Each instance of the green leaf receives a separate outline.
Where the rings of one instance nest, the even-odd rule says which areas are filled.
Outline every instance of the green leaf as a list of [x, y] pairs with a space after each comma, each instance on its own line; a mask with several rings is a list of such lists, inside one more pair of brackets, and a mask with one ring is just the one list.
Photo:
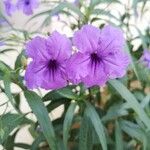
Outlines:
[[100, 119], [96, 111], [92, 105], [90, 103], [86, 102], [87, 107], [86, 107], [85, 111], [85, 115], [90, 119], [93, 126], [98, 136], [100, 142], [102, 146], [103, 150], [107, 150], [107, 145], [106, 138], [104, 130], [104, 128]]
[[127, 107], [128, 108], [130, 107], [126, 104], [128, 103], [119, 103], [112, 105], [107, 111], [107, 113], [104, 117], [103, 115], [102, 121], [104, 122], [112, 120], [117, 118], [120, 117], [128, 115]]
[[11, 69], [9, 66], [4, 63], [5, 62], [0, 61], [0, 71], [2, 71], [4, 73], [9, 72]]
[[10, 86], [11, 84], [10, 73], [8, 72], [7, 71], [3, 77], [4, 86], [5, 92], [14, 109], [19, 113], [20, 113], [20, 110], [16, 108], [16, 104], [14, 100], [12, 95]]
[[79, 150], [88, 150], [88, 141], [89, 143], [88, 138], [89, 124], [89, 119], [84, 115], [82, 120], [79, 134]]
[[115, 130], [115, 140], [116, 146], [116, 150], [123, 150], [123, 148], [124, 150], [123, 145], [122, 132], [121, 131], [119, 122], [116, 120], [115, 125], [116, 129]]
[[69, 107], [66, 113], [63, 125], [63, 140], [66, 150], [67, 148], [67, 143], [69, 135], [69, 130], [70, 130], [73, 118], [75, 109], [76, 107], [76, 103], [74, 102], [72, 102]]
[[98, 138], [96, 133], [94, 129], [92, 124], [89, 119], [86, 115], [85, 113], [84, 113], [81, 123], [80, 127], [79, 136], [79, 150], [93, 150], [93, 146], [97, 144], [99, 144], [99, 140], [97, 140]]
[[61, 2], [61, 3], [56, 6], [56, 7], [51, 10], [48, 10], [35, 15], [31, 18], [28, 20], [28, 22], [34, 18], [42, 15], [48, 15], [49, 17], [47, 18], [51, 19], [51, 15], [52, 16], [60, 12], [61, 12], [66, 8], [72, 11], [77, 14], [80, 18], [80, 19], [84, 17], [83, 13], [82, 13], [78, 7], [72, 3], [66, 2]]
[[15, 64], [15, 70], [22, 67], [22, 62], [24, 57], [23, 57], [24, 55], [24, 51], [22, 51], [17, 57]]
[[31, 150], [38, 150], [39, 144], [44, 141], [45, 141], [45, 138], [43, 134], [42, 133], [40, 134], [39, 135], [34, 141], [31, 146]]
[[125, 49], [129, 57], [130, 57], [131, 65], [137, 78], [140, 80], [139, 74], [138, 73], [138, 69], [135, 63], [133, 56], [131, 54], [128, 44], [126, 44], [125, 47]]
[[28, 144], [22, 143], [14, 143], [14, 146], [22, 149], [26, 149], [28, 150], [32, 147]]
[[118, 121], [120, 122], [120, 126], [123, 131], [127, 133], [127, 134], [133, 138], [135, 138], [140, 141], [142, 141], [143, 145], [143, 150], [147, 150], [148, 144], [148, 140], [145, 132], [137, 125], [129, 121], [121, 120], [122, 121]]
[[33, 112], [36, 116], [39, 123], [42, 129], [44, 135], [47, 140], [47, 141], [49, 145], [52, 150], [57, 150], [57, 146], [56, 142], [57, 142], [54, 131], [52, 124], [48, 115], [48, 112], [41, 99], [35, 92], [28, 91], [24, 91], [26, 92], [24, 93], [28, 103], [31, 108]]
[[70, 99], [74, 100], [72, 99], [77, 99], [77, 95], [73, 92], [72, 93], [72, 89], [75, 87], [73, 86], [67, 86], [67, 87], [57, 90], [52, 91], [48, 93], [44, 96], [42, 100], [45, 101], [52, 100], [52, 101], [64, 98]]
[[8, 113], [6, 114], [2, 116], [1, 115], [0, 122], [0, 132], [3, 132], [3, 134], [0, 138], [0, 143], [3, 143], [8, 137], [11, 132], [20, 125], [27, 124], [31, 123], [32, 121], [26, 118], [22, 115], [18, 114], [12, 114]]
[[111, 85], [113, 87], [117, 90], [115, 91], [119, 91], [118, 92], [127, 102], [132, 109], [137, 113], [139, 117], [147, 127], [149, 130], [150, 128], [150, 119], [145, 112], [138, 102], [136, 98], [134, 96], [122, 83], [117, 80], [110, 80], [109, 82]]

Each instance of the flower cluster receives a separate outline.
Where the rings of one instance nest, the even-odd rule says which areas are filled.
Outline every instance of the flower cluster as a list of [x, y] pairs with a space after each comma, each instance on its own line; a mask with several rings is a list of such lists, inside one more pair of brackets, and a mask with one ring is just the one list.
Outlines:
[[4, 0], [5, 12], [6, 10], [7, 15], [11, 16], [13, 12], [14, 13], [18, 8], [18, 10], [22, 10], [25, 15], [29, 15], [33, 14], [33, 9], [37, 8], [39, 4], [39, 0], [19, 0], [14, 4], [12, 0]]
[[28, 66], [26, 71], [25, 78], [26, 84], [29, 89], [40, 87], [46, 89], [57, 89], [63, 87], [67, 85], [68, 81], [74, 84], [83, 83], [88, 87], [96, 85], [104, 85], [109, 79], [113, 79], [122, 77], [126, 74], [126, 69], [129, 63], [129, 58], [123, 50], [123, 47], [125, 42], [122, 31], [115, 27], [109, 26], [111, 25], [106, 26], [101, 30], [91, 25], [84, 25], [80, 30], [76, 31], [72, 39], [73, 43], [77, 50], [77, 52], [72, 53], [72, 45], [70, 40], [66, 36], [59, 33], [55, 31], [48, 38], [36, 37], [30, 41], [26, 45], [26, 53], [32, 60]]

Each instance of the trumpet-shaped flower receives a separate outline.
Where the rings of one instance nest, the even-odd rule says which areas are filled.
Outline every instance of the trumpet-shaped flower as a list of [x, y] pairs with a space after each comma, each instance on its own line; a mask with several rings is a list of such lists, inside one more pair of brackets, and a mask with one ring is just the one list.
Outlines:
[[17, 5], [18, 9], [24, 10], [23, 11], [23, 13], [27, 15], [32, 15], [33, 13], [33, 9], [37, 8], [39, 4], [39, 0], [18, 0]]
[[110, 26], [106, 26], [101, 30], [91, 25], [84, 25], [81, 29], [81, 30], [75, 32], [73, 39], [74, 44], [78, 50], [78, 52], [73, 55], [68, 61], [67, 66], [67, 73], [68, 77], [72, 82], [76, 84], [80, 82], [83, 82], [88, 87], [96, 85], [103, 85], [110, 79], [118, 78], [124, 76], [126, 72], [126, 68], [129, 64], [129, 60], [128, 56], [124, 53], [123, 48], [125, 42], [122, 31], [120, 29]]
[[66, 60], [71, 56], [71, 43], [69, 39], [64, 35], [62, 35], [55, 31], [56, 32], [53, 32], [51, 36], [46, 39], [41, 37], [36, 37], [32, 40], [28, 42], [26, 46], [26, 50], [28, 57], [32, 58], [32, 60], [28, 66], [25, 74], [25, 78], [26, 84], [29, 89], [31, 89], [39, 87], [46, 89], [57, 89], [63, 87], [67, 85], [67, 81], [65, 75]]

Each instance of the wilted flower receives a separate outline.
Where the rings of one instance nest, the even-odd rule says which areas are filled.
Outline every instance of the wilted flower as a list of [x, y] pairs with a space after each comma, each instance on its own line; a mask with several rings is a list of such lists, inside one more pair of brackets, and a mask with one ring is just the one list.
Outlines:
[[5, 10], [8, 16], [11, 16], [14, 11], [15, 13], [16, 8], [14, 4], [13, 5], [12, 0], [4, 0], [4, 4]]
[[39, 0], [18, 0], [17, 5], [18, 8], [24, 11], [22, 12], [27, 15], [29, 15], [33, 14], [33, 9], [37, 8], [39, 4]]
[[71, 53], [71, 43], [69, 39], [64, 35], [62, 35], [55, 31], [56, 32], [53, 32], [51, 36], [46, 39], [41, 37], [35, 37], [32, 41], [28, 42], [26, 46], [27, 54], [32, 60], [28, 66], [26, 71], [25, 78], [26, 83], [27, 87], [31, 89], [39, 87], [46, 89], [55, 89], [63, 87], [67, 85], [67, 81], [65, 75], [66, 60], [70, 57]]
[[150, 67], [150, 51], [148, 50], [144, 50], [142, 57], [141, 56], [141, 60], [149, 69]]
[[101, 30], [91, 25], [84, 25], [79, 31], [75, 32], [73, 39], [74, 44], [77, 48], [79, 52], [74, 54], [68, 62], [67, 67], [68, 78], [74, 83], [84, 82], [86, 86], [101, 85], [105, 84], [107, 80], [116, 78], [124, 76], [126, 72], [126, 67], [127, 67], [129, 63], [129, 59], [127, 55], [123, 52], [123, 48], [125, 40], [124, 40], [122, 31], [120, 29], [110, 26], [106, 26]]

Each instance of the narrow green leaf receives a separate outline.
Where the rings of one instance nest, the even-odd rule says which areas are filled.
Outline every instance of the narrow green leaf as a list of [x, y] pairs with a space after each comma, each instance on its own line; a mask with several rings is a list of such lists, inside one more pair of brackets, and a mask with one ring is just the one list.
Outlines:
[[137, 113], [139, 117], [147, 127], [149, 130], [150, 128], [150, 119], [145, 112], [138, 102], [136, 98], [134, 96], [122, 83], [117, 80], [110, 80], [109, 82], [111, 85], [113, 87], [117, 90], [115, 91], [119, 91], [118, 92], [128, 103], [131, 108]]
[[14, 147], [17, 147], [25, 150], [25, 149], [29, 150], [31, 147], [29, 144], [21, 143], [14, 143]]
[[28, 103], [31, 108], [33, 112], [36, 116], [39, 123], [42, 129], [44, 135], [47, 140], [47, 141], [49, 145], [52, 150], [57, 150], [57, 146], [56, 142], [57, 142], [54, 131], [53, 127], [48, 115], [48, 112], [41, 99], [35, 92], [28, 91], [24, 91], [26, 92], [24, 93]]
[[85, 112], [86, 116], [90, 119], [93, 126], [98, 136], [100, 142], [102, 146], [103, 150], [107, 150], [107, 145], [106, 138], [104, 130], [104, 128], [100, 119], [96, 111], [92, 105], [90, 103], [86, 102], [87, 108], [86, 106]]
[[143, 146], [143, 150], [147, 150], [148, 144], [148, 140], [145, 132], [137, 125], [129, 121], [121, 120], [122, 121], [118, 121], [120, 122], [120, 126], [123, 131], [127, 133], [125, 134], [127, 134], [131, 137], [136, 139], [142, 142]]
[[88, 146], [88, 137], [89, 123], [89, 119], [84, 115], [82, 120], [79, 134], [79, 150], [87, 150], [88, 149], [87, 144]]
[[133, 56], [131, 54], [128, 44], [126, 44], [125, 47], [125, 49], [129, 57], [130, 57], [131, 65], [137, 78], [140, 80], [140, 78], [138, 72], [137, 67], [134, 60]]
[[34, 141], [31, 146], [31, 150], [37, 150], [39, 148], [39, 144], [45, 140], [45, 138], [43, 134], [39, 134], [39, 135]]
[[44, 96], [42, 100], [45, 101], [52, 100], [52, 101], [64, 98], [69, 99], [73, 99], [71, 100], [76, 99], [77, 99], [77, 95], [73, 92], [72, 93], [72, 88], [73, 90], [74, 86], [67, 86], [67, 87], [57, 90], [52, 91], [48, 93]]
[[75, 13], [82, 19], [84, 16], [83, 14], [77, 6], [72, 3], [66, 2], [62, 2], [60, 3], [54, 8], [52, 10], [48, 10], [35, 15], [31, 18], [29, 19], [27, 23], [33, 19], [34, 18], [38, 17], [42, 15], [49, 15], [49, 19], [52, 18], [50, 17], [58, 13], [63, 11], [65, 8], [69, 9]]
[[24, 55], [24, 51], [22, 51], [17, 57], [15, 64], [15, 70], [22, 67], [22, 62], [24, 57], [23, 57]]
[[123, 150], [124, 148], [123, 149], [123, 144], [122, 135], [119, 122], [116, 120], [115, 125], [116, 129], [115, 130], [115, 140], [116, 146], [116, 150]]
[[117, 118], [120, 117], [128, 115], [128, 113], [127, 108], [130, 107], [126, 104], [128, 103], [116, 103], [118, 104], [115, 103], [114, 105], [110, 106], [110, 107], [107, 111], [107, 113], [104, 117], [103, 115], [102, 121], [104, 122], [112, 120]]
[[70, 130], [73, 118], [75, 109], [76, 107], [76, 103], [74, 102], [72, 102], [69, 107], [66, 113], [63, 125], [63, 139], [66, 150], [67, 150], [67, 143], [69, 135], [69, 130]]
[[30, 122], [32, 121], [26, 118], [22, 115], [18, 114], [12, 114], [8, 113], [4, 115], [0, 118], [0, 132], [3, 132], [3, 135], [0, 134], [1, 135], [0, 139], [0, 143], [3, 143], [8, 137], [11, 132], [20, 125], [32, 123]]
[[10, 86], [11, 84], [10, 73], [8, 72], [7, 71], [3, 77], [4, 86], [5, 92], [10, 102], [15, 110], [19, 113], [20, 113], [20, 110], [16, 108], [16, 104], [14, 100], [12, 95]]

